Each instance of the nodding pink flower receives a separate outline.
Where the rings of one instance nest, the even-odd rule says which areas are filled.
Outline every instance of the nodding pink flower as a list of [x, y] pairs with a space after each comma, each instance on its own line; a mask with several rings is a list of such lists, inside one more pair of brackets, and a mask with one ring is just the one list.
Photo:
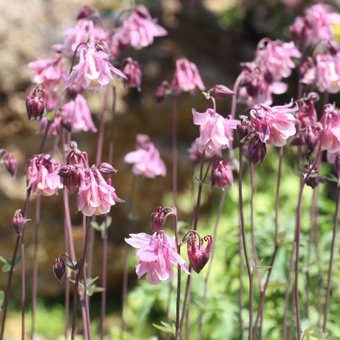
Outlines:
[[79, 48], [79, 61], [77, 65], [73, 67], [72, 71], [66, 83], [66, 87], [70, 86], [73, 84], [78, 84], [85, 88], [96, 90], [100, 90], [107, 85], [113, 80], [113, 74], [124, 79], [127, 77], [119, 70], [112, 65], [109, 61], [109, 55], [102, 50], [97, 50], [96, 47], [84, 45]]
[[19, 235], [23, 232], [26, 222], [27, 221], [22, 214], [20, 209], [18, 210], [16, 210], [13, 217], [12, 222], [13, 227], [16, 233]]
[[211, 184], [213, 188], [215, 185], [223, 190], [227, 187], [232, 186], [233, 184], [233, 175], [232, 170], [230, 166], [227, 162], [227, 161], [222, 158], [218, 158], [214, 160], [212, 168], [211, 177]]
[[82, 19], [77, 22], [76, 26], [68, 29], [64, 30], [64, 34], [66, 37], [64, 44], [64, 48], [65, 54], [71, 57], [73, 56], [78, 46], [79, 51], [80, 44], [84, 44], [90, 41], [97, 42], [95, 41], [106, 40], [108, 35], [102, 28], [95, 27], [93, 21], [89, 20]]
[[53, 271], [55, 276], [59, 282], [62, 282], [64, 276], [66, 272], [66, 264], [64, 259], [60, 256], [56, 258], [53, 265]]
[[77, 198], [77, 205], [78, 211], [80, 211], [86, 216], [100, 215], [107, 214], [110, 210], [111, 206], [117, 203], [124, 203], [124, 201], [118, 197], [113, 186], [105, 180], [98, 169], [89, 168], [81, 170], [81, 177], [78, 195]]
[[0, 149], [0, 160], [3, 162], [6, 169], [10, 174], [11, 176], [15, 176], [17, 169], [17, 161], [14, 153], [8, 151], [4, 149]]
[[[202, 238], [197, 234], [192, 233], [187, 243], [187, 250], [190, 263], [193, 269], [198, 273], [202, 270], [208, 261], [209, 260], [212, 248], [212, 236], [208, 235]], [[206, 248], [203, 247], [204, 241], [208, 242], [207, 243]], [[198, 240], [198, 245], [197, 243]]]
[[149, 283], [153, 284], [157, 284], [162, 281], [171, 280], [173, 276], [173, 267], [177, 268], [178, 264], [189, 276], [190, 274], [186, 264], [182, 257], [177, 253], [177, 249], [174, 237], [169, 237], [164, 231], [160, 230], [151, 235], [145, 233], [129, 234], [130, 238], [125, 238], [125, 242], [135, 248], [139, 249], [135, 255], [140, 259], [136, 266], [136, 273], [139, 279], [145, 275]]
[[340, 109], [331, 104], [327, 104], [324, 108], [322, 117], [320, 121], [323, 126], [323, 130], [321, 144], [322, 150], [326, 150], [331, 153], [340, 152]]
[[164, 207], [160, 206], [156, 208], [155, 208], [151, 215], [152, 229], [155, 231], [157, 231], [163, 228], [164, 224], [165, 224], [167, 219], [170, 215], [175, 215], [176, 217], [176, 210], [168, 207]]
[[[192, 142], [191, 146], [188, 150], [189, 156], [190, 161], [195, 165], [199, 163], [203, 154], [199, 149], [200, 149], [198, 142], [199, 137]], [[220, 149], [212, 151], [210, 150], [205, 150], [204, 155], [205, 158], [208, 159], [212, 158], [215, 156], [221, 156], [222, 154], [222, 150]]]
[[270, 73], [274, 80], [281, 80], [281, 78], [285, 78], [289, 77], [295, 65], [292, 58], [301, 58], [301, 53], [295, 46], [294, 42], [290, 42], [286, 43], [282, 41], [278, 40], [273, 41], [268, 38], [263, 38], [258, 44], [256, 53], [255, 62], [260, 68], [265, 70]]
[[75, 166], [78, 168], [89, 168], [88, 155], [85, 151], [81, 151], [78, 147], [77, 143], [75, 141], [71, 141], [68, 146], [68, 153], [66, 159], [66, 164], [69, 165]]
[[266, 144], [261, 141], [258, 135], [253, 135], [250, 140], [249, 142], [248, 149], [248, 156], [249, 162], [255, 165], [262, 162], [264, 159], [266, 155]]
[[46, 92], [42, 86], [38, 86], [30, 91], [29, 95], [26, 98], [26, 108], [29, 120], [30, 119], [41, 119], [45, 111], [46, 101], [47, 103], [47, 97]]
[[297, 108], [291, 104], [271, 107], [267, 105], [262, 104], [254, 106], [250, 111], [250, 114], [252, 125], [259, 137], [262, 143], [265, 143], [280, 147], [286, 144], [287, 139], [291, 136], [295, 135], [296, 131], [295, 125], [296, 121], [293, 114], [297, 111]]
[[210, 108], [202, 113], [198, 112], [194, 109], [192, 109], [193, 118], [194, 124], [200, 126], [200, 137], [196, 141], [200, 152], [207, 151], [208, 153], [215, 152], [219, 151], [226, 148], [229, 148], [233, 139], [232, 130], [236, 128], [239, 123], [239, 120], [230, 119], [226, 119], [215, 111]]
[[127, 58], [124, 66], [122, 70], [127, 79], [124, 79], [124, 85], [128, 87], [136, 87], [139, 92], [141, 88], [142, 77], [142, 74], [138, 61], [134, 60], [130, 58]]
[[153, 178], [157, 176], [166, 176], [166, 168], [164, 163], [160, 156], [159, 152], [152, 142], [150, 140], [149, 136], [141, 134], [137, 135], [137, 150], [127, 153], [124, 158], [124, 161], [129, 164], [133, 164], [132, 170], [133, 174], [138, 175], [142, 175], [148, 178]]
[[321, 54], [317, 55], [316, 60], [316, 84], [321, 92], [337, 93], [340, 89], [340, 52], [333, 56], [326, 54]]
[[288, 88], [286, 84], [280, 81], [275, 81], [270, 73], [266, 70], [260, 68], [253, 63], [243, 63], [242, 65], [244, 69], [242, 72], [243, 77], [240, 85], [239, 96], [239, 101], [248, 105], [248, 106], [252, 106], [258, 104], [265, 104], [270, 105], [272, 102], [272, 94], [282, 94], [286, 92]]
[[329, 12], [327, 7], [323, 4], [316, 4], [306, 9], [303, 16], [297, 17], [294, 23], [290, 27], [290, 31], [294, 40], [300, 43], [305, 47], [314, 45], [321, 41], [328, 41], [334, 39], [334, 34], [332, 28], [332, 24], [340, 21], [340, 16], [336, 13]]
[[56, 194], [62, 187], [58, 173], [60, 168], [60, 163], [52, 158], [49, 154], [41, 154], [33, 156], [30, 160], [27, 167], [26, 172], [28, 183], [27, 188], [33, 190], [31, 191], [37, 195], [41, 195], [50, 196]]
[[34, 70], [35, 73], [32, 79], [34, 83], [38, 84], [42, 84], [45, 88], [49, 88], [56, 89], [58, 86], [61, 80], [65, 80], [66, 74], [64, 68], [64, 58], [58, 53], [51, 58], [43, 60], [43, 59], [32, 62], [28, 64], [28, 67]]
[[58, 173], [61, 179], [61, 181], [64, 187], [68, 189], [70, 193], [73, 193], [79, 187], [81, 179], [81, 169], [73, 165], [65, 165], [60, 168], [60, 169]]
[[159, 37], [167, 35], [167, 31], [162, 27], [156, 23], [156, 22], [151, 16], [146, 7], [142, 5], [137, 5], [133, 10], [131, 14], [124, 22], [122, 26], [113, 37], [113, 40], [116, 41], [116, 44], [125, 47], [129, 45], [136, 49], [141, 49], [153, 43], [155, 37]]
[[196, 65], [185, 58], [180, 59], [176, 60], [176, 68], [174, 76], [171, 87], [173, 91], [178, 92], [191, 92], [198, 88], [202, 91], [206, 88], [205, 87], [202, 80]]
[[61, 112], [64, 122], [72, 128], [70, 129], [74, 132], [85, 131], [89, 131], [96, 132], [97, 130], [92, 120], [91, 113], [86, 101], [84, 97], [79, 93], [75, 98], [75, 99], [70, 101], [63, 106]]

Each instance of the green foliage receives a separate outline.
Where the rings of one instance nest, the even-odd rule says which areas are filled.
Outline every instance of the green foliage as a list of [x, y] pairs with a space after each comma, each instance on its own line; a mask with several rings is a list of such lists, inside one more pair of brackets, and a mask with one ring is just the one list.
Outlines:
[[[1, 269], [3, 273], [4, 271], [5, 273], [10, 271], [12, 266], [11, 260], [9, 260], [2, 256], [0, 256], [0, 261], [4, 263]], [[13, 267], [20, 263], [21, 258], [20, 256], [16, 256], [14, 260], [14, 262]]]
[[0, 311], [1, 311], [3, 304], [5, 296], [4, 291], [0, 290]]

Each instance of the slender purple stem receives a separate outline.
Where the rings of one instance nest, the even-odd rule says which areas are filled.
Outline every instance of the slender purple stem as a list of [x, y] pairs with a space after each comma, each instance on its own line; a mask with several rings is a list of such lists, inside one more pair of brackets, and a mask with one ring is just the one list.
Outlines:
[[[176, 326], [175, 340], [180, 340], [180, 306], [181, 286], [181, 268], [178, 264], [177, 269], [177, 283], [176, 304], [176, 315], [175, 328]], [[177, 215], [177, 211], [174, 217], [174, 224], [173, 224], [175, 236], [177, 251], [177, 252], [180, 256], [180, 242], [178, 234]]]
[[35, 316], [37, 296], [38, 276], [38, 267], [39, 263], [38, 260], [39, 238], [40, 221], [41, 213], [41, 197], [37, 195], [36, 200], [35, 222], [34, 245], [33, 267], [32, 278], [32, 303], [31, 330], [31, 338], [33, 339], [34, 338], [35, 330]]
[[331, 292], [332, 274], [333, 267], [334, 253], [335, 244], [336, 238], [336, 234], [338, 226], [339, 215], [340, 195], [340, 190], [339, 185], [338, 183], [337, 191], [336, 206], [336, 210], [334, 218], [332, 237], [330, 253], [330, 257], [327, 278], [327, 282], [326, 299], [325, 303], [324, 316], [322, 328], [323, 333], [326, 334], [327, 328], [327, 323], [329, 311], [330, 299]]
[[177, 207], [177, 199], [178, 181], [177, 177], [178, 167], [178, 160], [177, 139], [177, 98], [175, 95], [172, 99], [172, 182], [173, 200], [173, 204], [176, 209]]

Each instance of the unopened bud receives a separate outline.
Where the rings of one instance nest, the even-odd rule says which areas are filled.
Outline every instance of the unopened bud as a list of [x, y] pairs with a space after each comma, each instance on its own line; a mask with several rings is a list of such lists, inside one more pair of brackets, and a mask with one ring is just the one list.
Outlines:
[[12, 222], [14, 229], [19, 236], [23, 231], [26, 223], [26, 221], [21, 212], [21, 210], [16, 210], [13, 217]]
[[167, 81], [163, 81], [162, 84], [157, 87], [155, 93], [155, 98], [157, 103], [159, 103], [163, 102], [167, 94], [167, 92], [169, 88], [169, 83]]
[[250, 140], [248, 148], [248, 154], [249, 162], [253, 163], [255, 166], [257, 163], [261, 163], [264, 159], [266, 155], [266, 144], [260, 141], [257, 135]]
[[13, 176], [16, 174], [17, 168], [17, 161], [15, 155], [11, 152], [6, 151], [3, 157], [4, 164], [8, 172]]
[[217, 84], [219, 85], [215, 85], [211, 90], [212, 94], [218, 97], [222, 98], [226, 98], [234, 95], [236, 93], [227, 87], [221, 84]]
[[101, 162], [97, 167], [98, 170], [102, 173], [108, 175], [112, 175], [117, 173], [118, 171], [110, 164], [106, 162]]
[[130, 58], [127, 58], [125, 62], [124, 66], [122, 70], [126, 77], [127, 77], [124, 81], [124, 85], [128, 87], [133, 87], [137, 88], [138, 91], [140, 91], [142, 79], [142, 74], [138, 61], [134, 60]]
[[249, 122], [244, 119], [242, 119], [240, 124], [237, 125], [236, 130], [240, 141], [242, 141], [247, 135], [248, 137], [249, 129]]
[[91, 7], [87, 5], [84, 5], [80, 10], [76, 19], [76, 20], [85, 19], [83, 18], [88, 18], [94, 15], [95, 11], [94, 8]]
[[[187, 247], [188, 255], [192, 268], [198, 273], [202, 270], [207, 263], [209, 259], [212, 248], [212, 236], [208, 235], [202, 238], [196, 233], [192, 233], [187, 243]], [[202, 246], [205, 240], [207, 243], [206, 247]]]
[[46, 102], [47, 102], [47, 98], [45, 90], [41, 87], [37, 87], [37, 88], [32, 89], [26, 99], [26, 108], [29, 120], [30, 119], [36, 119], [40, 120], [44, 114]]
[[60, 256], [56, 258], [53, 265], [53, 271], [55, 276], [59, 282], [62, 282], [64, 276], [66, 271], [66, 267], [65, 260], [61, 257]]
[[68, 189], [70, 193], [72, 193], [79, 187], [81, 178], [80, 171], [74, 166], [70, 165], [66, 165], [62, 167], [61, 167], [58, 173], [58, 174], [61, 178], [61, 181], [64, 186]]
[[309, 176], [306, 181], [306, 185], [309, 186], [314, 189], [314, 188], [318, 186], [319, 184], [324, 182], [324, 179], [320, 177], [320, 176], [317, 171], [313, 171]]
[[166, 222], [168, 216], [172, 214], [174, 214], [174, 210], [172, 208], [159, 206], [160, 207], [155, 208], [151, 215], [151, 219], [152, 229], [155, 231], [157, 231], [163, 228], [163, 227]]
[[233, 176], [231, 168], [229, 164], [222, 158], [217, 158], [213, 163], [211, 175], [211, 181], [212, 187], [217, 186], [223, 190], [223, 189], [232, 185], [233, 183]]
[[320, 138], [322, 130], [322, 126], [318, 123], [314, 123], [313, 125], [307, 128], [305, 138], [306, 143], [309, 151], [313, 151], [316, 145]]

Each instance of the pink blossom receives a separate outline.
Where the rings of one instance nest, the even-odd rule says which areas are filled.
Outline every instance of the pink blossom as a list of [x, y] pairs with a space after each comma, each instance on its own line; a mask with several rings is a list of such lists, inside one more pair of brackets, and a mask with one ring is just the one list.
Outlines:
[[148, 178], [153, 178], [157, 176], [166, 176], [166, 168], [164, 163], [160, 156], [159, 152], [147, 135], [138, 134], [137, 137], [137, 150], [129, 153], [125, 155], [124, 160], [126, 163], [133, 164], [132, 172], [136, 175], [142, 175]]
[[71, 127], [72, 131], [76, 132], [81, 131], [89, 131], [96, 132], [97, 130], [92, 120], [91, 113], [85, 99], [81, 94], [77, 94], [74, 100], [72, 100], [65, 104], [62, 108], [62, 112], [63, 120]]
[[316, 84], [321, 92], [337, 93], [340, 89], [340, 52], [333, 56], [326, 54], [321, 54], [317, 55], [316, 60]]
[[295, 135], [296, 131], [295, 125], [296, 121], [293, 115], [298, 109], [290, 104], [281, 106], [277, 106], [271, 107], [264, 104], [254, 106], [250, 111], [250, 114], [252, 125], [259, 137], [261, 142], [270, 144], [281, 147], [286, 144], [286, 140], [291, 136]]
[[124, 85], [128, 87], [134, 87], [138, 89], [140, 91], [141, 84], [142, 80], [142, 74], [138, 61], [134, 60], [130, 58], [127, 58], [127, 59], [124, 66], [122, 71], [127, 78], [127, 79], [124, 80]]
[[176, 68], [174, 76], [171, 87], [173, 91], [179, 91], [189, 92], [194, 91], [197, 86], [202, 92], [205, 88], [202, 80], [196, 65], [185, 58], [181, 58], [176, 61]]
[[278, 40], [273, 41], [268, 38], [264, 38], [259, 42], [256, 53], [255, 63], [262, 69], [264, 69], [270, 73], [274, 80], [281, 80], [281, 78], [286, 78], [290, 76], [291, 72], [295, 67], [293, 60], [293, 58], [301, 58], [301, 54], [297, 48], [295, 47], [294, 42], [290, 42], [286, 43], [282, 41]]
[[34, 62], [29, 63], [28, 67], [34, 70], [35, 73], [32, 79], [34, 83], [44, 85], [45, 89], [50, 88], [54, 89], [57, 88], [61, 80], [64, 80], [66, 76], [64, 68], [64, 58], [60, 54], [56, 54], [55, 56], [49, 59], [44, 59], [46, 60], [41, 59]]
[[110, 210], [111, 206], [116, 204], [116, 202], [123, 203], [124, 201], [120, 199], [116, 193], [114, 188], [107, 182], [105, 180], [101, 174], [98, 169], [88, 168], [82, 170], [80, 183], [79, 190], [77, 198], [77, 205], [78, 211], [80, 211], [86, 216], [98, 215], [107, 214]]
[[326, 150], [331, 153], [335, 153], [340, 151], [340, 112], [339, 108], [335, 107], [335, 105], [327, 104], [324, 108], [323, 114], [320, 120], [323, 126], [322, 140], [321, 142], [322, 150]]
[[[199, 137], [192, 142], [191, 146], [188, 150], [189, 156], [190, 161], [195, 165], [200, 162], [201, 158], [203, 154], [199, 150], [200, 148], [198, 142]], [[215, 156], [221, 156], [222, 152], [221, 149], [217, 149], [219, 150], [210, 151], [212, 150], [205, 150], [204, 155], [205, 158], [208, 159], [212, 158]]]
[[173, 276], [173, 267], [177, 267], [178, 264], [189, 276], [190, 274], [186, 264], [182, 257], [177, 253], [175, 239], [168, 236], [164, 231], [160, 230], [151, 235], [145, 233], [133, 234], [129, 234], [130, 238], [125, 239], [126, 242], [133, 247], [139, 249], [136, 253], [136, 256], [140, 259], [136, 266], [136, 273], [139, 279], [140, 278], [145, 275], [149, 283], [156, 284], [162, 281], [171, 280]]
[[106, 40], [108, 35], [103, 29], [94, 26], [93, 21], [83, 19], [78, 21], [75, 27], [69, 28], [64, 31], [66, 38], [64, 44], [64, 50], [67, 55], [72, 57], [76, 50], [79, 45], [83, 43], [87, 43], [89, 41], [94, 41]]
[[113, 37], [114, 45], [119, 46], [125, 47], [129, 45], [136, 49], [141, 49], [153, 43], [155, 37], [159, 37], [167, 35], [167, 31], [162, 27], [156, 23], [156, 22], [151, 16], [146, 7], [142, 5], [137, 5], [134, 9], [131, 14], [124, 22], [122, 26]]
[[28, 183], [27, 188], [33, 190], [31, 191], [38, 195], [43, 195], [50, 196], [56, 194], [62, 186], [58, 174], [60, 167], [60, 163], [54, 160], [50, 155], [46, 154], [41, 154], [32, 157], [29, 162], [27, 167], [26, 172]]
[[109, 61], [109, 55], [102, 50], [98, 50], [92, 46], [82, 46], [79, 50], [79, 61], [77, 65], [73, 67], [72, 71], [67, 81], [66, 86], [69, 87], [75, 83], [81, 85], [82, 87], [91, 89], [95, 90], [99, 90], [110, 83], [113, 79], [112, 73], [124, 79], [127, 77], [123, 73], [112, 65]]
[[265, 104], [270, 105], [272, 102], [272, 94], [284, 94], [287, 90], [287, 85], [280, 81], [275, 81], [272, 76], [271, 73], [264, 69], [260, 68], [253, 63], [243, 63], [244, 70], [242, 72], [243, 77], [240, 85], [239, 94], [239, 101], [248, 105], [248, 106], [252, 106], [258, 104]]
[[226, 119], [215, 111], [210, 108], [202, 113], [198, 112], [194, 109], [192, 109], [193, 118], [194, 124], [200, 126], [200, 136], [197, 140], [198, 150], [201, 152], [206, 151], [209, 153], [213, 152], [217, 152], [225, 148], [229, 148], [233, 139], [232, 130], [236, 128], [239, 123], [239, 120], [230, 119]]

